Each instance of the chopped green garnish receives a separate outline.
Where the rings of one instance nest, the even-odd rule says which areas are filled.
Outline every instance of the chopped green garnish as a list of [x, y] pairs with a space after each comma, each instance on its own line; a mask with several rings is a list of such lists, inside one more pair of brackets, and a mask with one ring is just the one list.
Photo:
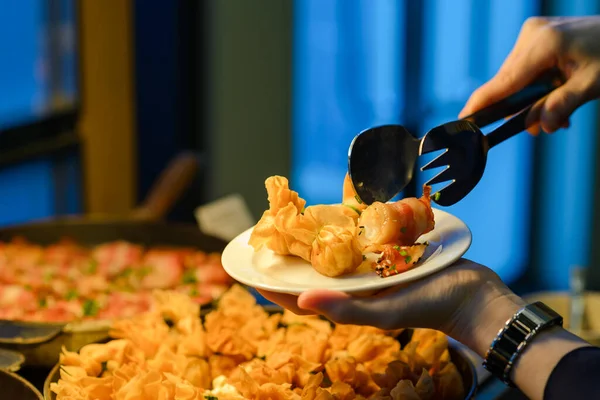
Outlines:
[[44, 308], [47, 307], [47, 300], [46, 298], [42, 298], [38, 300], [38, 304], [40, 308]]
[[84, 302], [83, 307], [82, 306], [84, 316], [96, 316], [98, 313], [100, 308], [96, 301], [89, 299]]
[[355, 199], [357, 200], [358, 204], [362, 204], [363, 203], [359, 196], [357, 195], [355, 195]]
[[73, 289], [72, 289], [68, 291], [65, 297], [66, 300], [69, 301], [74, 299], [78, 297], [78, 293]]
[[408, 253], [404, 250], [400, 250], [399, 253], [401, 256], [406, 256], [404, 257], [408, 256]]
[[411, 256], [406, 256], [405, 259], [405, 263], [408, 264], [410, 263], [412, 259]]
[[50, 271], [45, 271], [43, 275], [43, 280], [45, 283], [49, 283], [51, 281], [53, 277], [53, 273]]
[[207, 400], [218, 400], [218, 397], [211, 395], [204, 395], [204, 399]]
[[125, 268], [119, 275], [121, 277], [125, 278], [129, 276], [133, 273], [133, 269], [128, 267], [129, 268]]
[[153, 270], [152, 267], [148, 266], [142, 266], [141, 268], [136, 271], [137, 275], [141, 277], [143, 277], [149, 275], [152, 271]]
[[184, 272], [182, 279], [182, 283], [187, 284], [193, 284], [198, 282], [195, 272], [195, 270], [191, 269], [188, 270]]
[[192, 288], [190, 291], [189, 296], [194, 297], [199, 296], [199, 292], [197, 288]]
[[367, 258], [365, 255], [362, 255], [362, 259], [364, 262]]
[[404, 234], [405, 233], [406, 233], [407, 228], [406, 227], [402, 227], [400, 230], [400, 232]]
[[87, 270], [86, 268], [86, 273], [91, 274], [93, 274], [97, 272], [98, 263], [94, 260], [91, 260], [88, 265]]
[[435, 201], [438, 201], [441, 196], [441, 193], [440, 192], [436, 192], [433, 197]]
[[393, 246], [393, 247], [396, 251], [400, 252], [401, 250], [400, 246], [396, 245]]
[[360, 210], [359, 210], [356, 208], [352, 206], [347, 204], [342, 204], [345, 206], [351, 209], [357, 213], [358, 215], [362, 215], [361, 214]]
[[396, 264], [395, 264], [390, 267], [390, 268], [392, 271], [396, 271]]

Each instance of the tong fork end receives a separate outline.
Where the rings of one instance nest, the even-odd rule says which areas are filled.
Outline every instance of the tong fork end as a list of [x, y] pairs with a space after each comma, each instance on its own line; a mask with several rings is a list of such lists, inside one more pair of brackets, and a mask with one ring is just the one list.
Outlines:
[[447, 147], [443, 153], [439, 155], [428, 163], [421, 167], [421, 171], [424, 171], [432, 169], [449, 165], [450, 159], [449, 149], [448, 151]]
[[454, 183], [454, 177], [450, 166], [442, 171], [426, 182], [426, 185], [429, 186], [441, 183], [452, 180]]

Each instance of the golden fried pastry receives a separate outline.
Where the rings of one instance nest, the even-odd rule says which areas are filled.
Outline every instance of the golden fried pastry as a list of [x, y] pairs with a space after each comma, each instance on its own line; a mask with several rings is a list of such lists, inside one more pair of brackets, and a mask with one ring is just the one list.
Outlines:
[[372, 264], [373, 270], [382, 277], [392, 276], [406, 271], [414, 267], [420, 260], [428, 244], [414, 243], [421, 235], [432, 230], [435, 225], [430, 196], [431, 188], [424, 185], [422, 198], [406, 198], [394, 203], [384, 203], [376, 202], [369, 206], [362, 204], [347, 173], [343, 181], [342, 203], [335, 205], [313, 205], [305, 208], [305, 202], [296, 192], [291, 190], [287, 179], [280, 176], [269, 177], [265, 182], [269, 207], [264, 213], [252, 232], [248, 243], [257, 251], [266, 246], [276, 254], [297, 256], [309, 262], [317, 272], [328, 277], [336, 277], [352, 273], [367, 259], [365, 254], [373, 253], [378, 255], [378, 262]]
[[348, 344], [347, 348], [349, 355], [355, 358], [358, 362], [363, 363], [377, 359], [381, 357], [385, 358], [394, 355], [400, 351], [400, 343], [394, 338], [380, 334], [363, 334], [358, 337]]
[[202, 320], [184, 297], [163, 293], [155, 296], [152, 310], [129, 320], [116, 322], [111, 332], [117, 338], [106, 343], [85, 346], [77, 353], [63, 349], [60, 359], [61, 366], [60, 379], [50, 387], [57, 400], [116, 400], [291, 400], [412, 399], [431, 400], [462, 399], [465, 391], [461, 376], [449, 357], [447, 340], [442, 333], [430, 330], [415, 330], [409, 343], [403, 349], [393, 337], [395, 333], [373, 328], [339, 324], [332, 329], [331, 323], [315, 316], [299, 316], [289, 312], [269, 316], [243, 288], [236, 286], [226, 293], [221, 303]]
[[390, 391], [390, 396], [392, 400], [421, 400], [415, 389], [413, 383], [409, 380], [402, 380], [392, 389]]
[[415, 390], [419, 396], [421, 400], [432, 400], [435, 394], [435, 390], [434, 383], [432, 378], [429, 374], [427, 370], [423, 369], [422, 373], [415, 385]]
[[253, 231], [249, 240], [249, 244], [257, 251], [265, 246], [277, 254], [284, 255], [292, 254], [287, 243], [290, 239], [285, 237], [285, 231], [277, 230], [276, 221], [279, 215], [285, 216], [289, 215], [293, 217], [297, 216], [304, 210], [305, 200], [299, 197], [297, 192], [290, 190], [287, 178], [279, 176], [273, 176], [266, 179], [265, 184], [268, 196], [269, 206], [269, 210], [265, 211]]
[[311, 258], [311, 262], [316, 271], [326, 276], [333, 277], [344, 275], [355, 271], [362, 262], [363, 257], [356, 238], [352, 230], [334, 225], [327, 225], [320, 230], [312, 246]]
[[433, 376], [436, 394], [435, 397], [446, 400], [457, 400], [464, 399], [465, 393], [464, 383], [463, 382], [461, 376], [456, 367], [453, 363], [447, 363], [438, 373]]

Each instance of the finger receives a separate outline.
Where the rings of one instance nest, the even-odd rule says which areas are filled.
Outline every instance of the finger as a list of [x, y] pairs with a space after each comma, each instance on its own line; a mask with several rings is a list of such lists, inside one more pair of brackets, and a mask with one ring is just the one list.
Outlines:
[[371, 298], [357, 298], [343, 293], [324, 290], [313, 290], [301, 294], [298, 299], [298, 304], [301, 308], [312, 310], [326, 317], [332, 321], [343, 324], [368, 325], [387, 330], [402, 328], [428, 328], [442, 330], [446, 329], [452, 322], [453, 315], [460, 309], [460, 305], [469, 296], [470, 288], [477, 287], [481, 279], [482, 267], [466, 259], [461, 259], [442, 271], [419, 280], [401, 288], [390, 288]]
[[536, 123], [527, 128], [527, 132], [533, 136], [535, 136], [534, 137], [539, 135], [541, 128], [539, 123]]
[[[388, 300], [355, 298], [343, 293], [324, 290], [313, 290], [301, 294], [298, 300], [298, 304], [301, 308], [311, 310], [324, 316], [334, 322], [342, 324], [365, 325], [369, 325], [387, 329], [386, 325], [389, 321], [385, 318], [379, 310], [381, 307], [380, 302], [391, 302]], [[401, 310], [394, 308], [387, 308], [397, 315]]]
[[351, 296], [342, 292], [320, 289], [306, 291], [300, 295], [298, 299], [298, 306], [303, 309], [317, 311], [334, 306], [337, 304], [351, 300]]
[[591, 99], [596, 95], [598, 83], [596, 78], [597, 74], [582, 70], [576, 73], [561, 86], [553, 91], [547, 98], [541, 111], [540, 118], [541, 125], [543, 130], [548, 133], [554, 132], [562, 127], [568, 120], [571, 114], [579, 107]]
[[314, 312], [309, 310], [300, 308], [298, 305], [298, 296], [293, 295], [289, 294], [278, 293], [256, 289], [260, 294], [268, 300], [298, 315], [308, 315], [315, 314]]
[[540, 119], [541, 111], [544, 105], [545, 101], [547, 97], [545, 97], [537, 101], [527, 115], [525, 124], [527, 127], [527, 132], [534, 136], [539, 135], [541, 128], [540, 123]]
[[555, 49], [551, 44], [542, 46], [530, 42], [528, 46], [518, 50], [513, 57], [507, 59], [494, 77], [475, 91], [471, 96], [463, 109], [459, 115], [459, 119], [464, 117], [499, 101], [519, 91], [531, 82], [544, 71], [550, 68], [556, 64], [555, 55]]
[[[540, 118], [541, 109], [545, 100], [545, 98], [538, 101], [527, 114], [526, 120], [525, 124], [527, 132], [536, 137], [539, 134], [540, 130], [539, 118]], [[515, 114], [503, 118], [506, 120], [511, 120], [515, 115]]]
[[[440, 318], [436, 315], [436, 308], [428, 294], [426, 286], [432, 280], [427, 278], [406, 287], [370, 298], [357, 298], [343, 293], [326, 290], [316, 290], [305, 292], [299, 296], [298, 305], [303, 309], [308, 309], [324, 316], [334, 322], [342, 324], [365, 325], [373, 326], [387, 330], [410, 327], [431, 327], [440, 322]], [[423, 310], [433, 310], [428, 313]]]
[[298, 298], [297, 304], [302, 309], [318, 311], [324, 306], [342, 301], [354, 299], [371, 299], [384, 298], [394, 294], [400, 290], [414, 283], [404, 283], [386, 289], [371, 291], [369, 295], [365, 292], [358, 294], [349, 294], [341, 292], [324, 289], [315, 289], [301, 294]]

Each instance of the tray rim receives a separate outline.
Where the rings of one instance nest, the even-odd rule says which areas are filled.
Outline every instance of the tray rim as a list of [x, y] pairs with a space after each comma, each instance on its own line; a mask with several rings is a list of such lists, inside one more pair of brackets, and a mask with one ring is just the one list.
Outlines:
[[19, 375], [15, 372], [5, 369], [0, 369], [0, 375], [4, 374], [5, 375], [10, 378], [20, 382], [22, 384], [30, 391], [40, 400], [45, 400], [45, 395], [40, 392], [33, 384], [24, 378]]

